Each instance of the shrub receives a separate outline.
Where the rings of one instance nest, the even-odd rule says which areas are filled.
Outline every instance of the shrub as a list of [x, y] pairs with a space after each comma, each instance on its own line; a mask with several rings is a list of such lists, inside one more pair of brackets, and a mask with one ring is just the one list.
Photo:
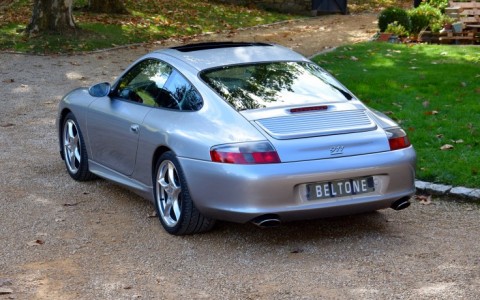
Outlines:
[[429, 5], [438, 9], [443, 13], [445, 10], [445, 8], [449, 6], [449, 0], [428, 0], [424, 1], [424, 3]]
[[411, 21], [411, 33], [418, 34], [419, 32], [427, 27], [432, 27], [433, 24], [437, 24], [440, 19], [441, 19], [442, 15], [441, 11], [439, 9], [432, 6], [426, 3], [422, 3], [419, 7], [407, 11]]
[[381, 32], [385, 32], [387, 28], [388, 24], [394, 23], [396, 21], [400, 25], [402, 25], [409, 32], [411, 27], [411, 22], [407, 12], [404, 9], [396, 7], [391, 7], [383, 10], [380, 14], [378, 20], [378, 25]]
[[397, 21], [393, 21], [395, 22], [388, 24], [388, 25], [385, 31], [386, 32], [390, 33], [399, 37], [403, 37], [408, 35], [408, 31], [406, 30], [404, 26], [400, 25]]

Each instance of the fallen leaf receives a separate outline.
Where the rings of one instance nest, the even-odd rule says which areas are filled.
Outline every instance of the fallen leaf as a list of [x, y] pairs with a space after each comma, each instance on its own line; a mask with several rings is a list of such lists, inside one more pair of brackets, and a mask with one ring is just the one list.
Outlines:
[[0, 127], [7, 128], [8, 127], [12, 127], [16, 125], [12, 123], [4, 123], [6, 124], [1, 124]]
[[437, 134], [436, 137], [438, 138], [442, 138], [445, 136], [442, 134]]
[[43, 240], [37, 239], [38, 240], [31, 241], [27, 244], [30, 246], [34, 246], [43, 245], [45, 242]]
[[296, 250], [293, 250], [289, 253], [295, 254], [302, 253], [305, 251], [301, 249], [294, 249]]
[[358, 61], [359, 59], [357, 57], [353, 56], [352, 55], [350, 59], [353, 61]]
[[1, 287], [0, 290], [0, 295], [5, 295], [14, 293], [13, 292], [13, 290], [9, 288], [5, 288]]
[[467, 85], [467, 83], [466, 82], [462, 82], [459, 84], [463, 87], [466, 87]]
[[146, 216], [149, 218], [153, 218], [157, 217], [157, 213], [158, 212], [154, 211], [150, 213]]
[[442, 146], [441, 145], [440, 150], [449, 150], [454, 149], [454, 146], [449, 144], [446, 144]]
[[16, 81], [13, 79], [7, 79], [2, 81], [5, 83], [12, 83]]
[[393, 102], [392, 104], [397, 107], [402, 108], [402, 105], [401, 105], [397, 103]]
[[453, 143], [458, 144], [463, 143], [465, 142], [461, 139], [457, 140], [454, 140]]
[[424, 205], [428, 205], [432, 203], [432, 197], [431, 195], [425, 196], [427, 195], [417, 195], [416, 194], [415, 199], [419, 201], [419, 203]]
[[424, 101], [422, 104], [426, 109], [429, 105], [430, 104], [429, 101]]
[[63, 206], [69, 207], [78, 205], [78, 201], [77, 203], [65, 203]]
[[437, 115], [439, 112], [435, 110], [431, 111], [428, 111], [423, 114], [427, 115]]

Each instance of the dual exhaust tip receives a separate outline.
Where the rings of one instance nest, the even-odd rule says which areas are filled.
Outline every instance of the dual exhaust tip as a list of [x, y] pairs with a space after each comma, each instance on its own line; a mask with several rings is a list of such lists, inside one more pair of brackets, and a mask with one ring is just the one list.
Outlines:
[[[266, 214], [268, 215], [263, 215], [256, 218], [251, 221], [254, 225], [259, 227], [262, 228], [268, 228], [277, 227], [281, 225], [281, 222], [278, 216], [273, 214]], [[394, 202], [391, 206], [391, 208], [398, 211], [398, 210], [402, 210], [410, 206], [410, 202], [409, 201], [410, 197], [404, 197]]]

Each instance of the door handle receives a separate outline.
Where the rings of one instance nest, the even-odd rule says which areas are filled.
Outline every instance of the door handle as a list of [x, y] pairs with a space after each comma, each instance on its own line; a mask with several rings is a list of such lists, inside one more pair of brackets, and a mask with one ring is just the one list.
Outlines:
[[130, 130], [134, 133], [138, 133], [139, 132], [139, 128], [140, 128], [138, 124], [134, 124], [130, 126]]

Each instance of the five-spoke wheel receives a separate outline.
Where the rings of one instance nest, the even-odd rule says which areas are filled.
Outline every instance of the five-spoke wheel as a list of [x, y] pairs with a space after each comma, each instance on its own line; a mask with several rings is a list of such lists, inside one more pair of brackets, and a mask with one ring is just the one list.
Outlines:
[[160, 216], [166, 225], [172, 227], [176, 225], [180, 219], [182, 200], [181, 201], [182, 190], [178, 174], [174, 164], [168, 160], [164, 160], [160, 165], [157, 177], [157, 196]]
[[213, 227], [215, 221], [202, 215], [195, 206], [190, 196], [185, 178], [177, 158], [173, 152], [168, 151], [161, 155], [156, 165], [154, 179], [155, 206], [161, 223], [167, 232], [177, 235], [183, 235], [197, 233], [207, 231]]
[[65, 163], [69, 174], [74, 179], [80, 181], [84, 181], [92, 179], [95, 176], [88, 170], [88, 158], [82, 134], [75, 117], [72, 113], [68, 113], [64, 120], [61, 138], [62, 145]]

